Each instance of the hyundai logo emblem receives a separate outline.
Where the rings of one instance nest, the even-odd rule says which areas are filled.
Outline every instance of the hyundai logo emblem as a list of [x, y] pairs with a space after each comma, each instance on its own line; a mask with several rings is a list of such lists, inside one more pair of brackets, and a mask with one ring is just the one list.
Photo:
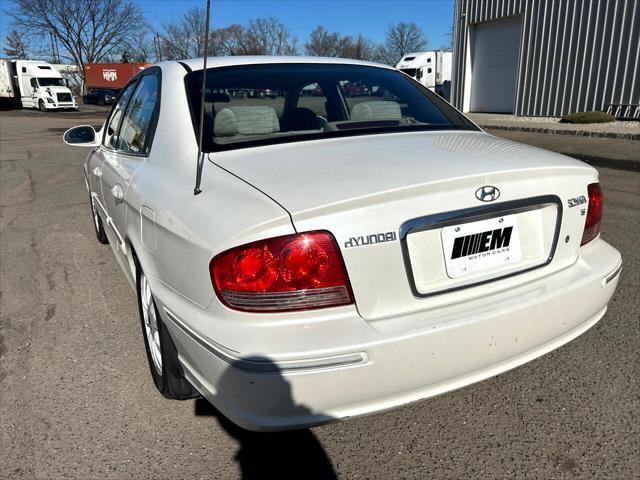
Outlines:
[[497, 187], [493, 186], [484, 186], [477, 189], [475, 193], [476, 198], [481, 201], [485, 202], [489, 202], [498, 199], [500, 195], [500, 191]]

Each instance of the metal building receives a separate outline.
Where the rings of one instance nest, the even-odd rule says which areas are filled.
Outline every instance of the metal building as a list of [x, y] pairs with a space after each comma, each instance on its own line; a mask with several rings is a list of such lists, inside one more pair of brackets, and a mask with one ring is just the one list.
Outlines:
[[560, 116], [570, 112], [597, 110], [606, 111], [621, 117], [640, 117], [640, 0], [455, 0], [454, 55], [451, 102], [464, 112], [501, 112], [529, 116]]

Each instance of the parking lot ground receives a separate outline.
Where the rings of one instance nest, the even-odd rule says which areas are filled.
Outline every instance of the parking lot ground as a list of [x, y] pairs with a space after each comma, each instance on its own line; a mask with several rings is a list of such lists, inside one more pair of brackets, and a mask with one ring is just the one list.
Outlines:
[[640, 230], [640, 173], [605, 169], [599, 170], [606, 199], [602, 236], [623, 252], [624, 264], [620, 282], [607, 314], [592, 330], [562, 348], [520, 368], [472, 386], [387, 413], [297, 432], [276, 434], [245, 434], [219, 421], [214, 411], [197, 401], [168, 401], [158, 394], [149, 375], [135, 299], [108, 246], [96, 243], [81, 166], [87, 151], [63, 145], [60, 134], [74, 124], [99, 124], [107, 111], [94, 106], [79, 112], [42, 113], [22, 111], [0, 114], [0, 479], [96, 479], [267, 478], [267, 472], [277, 472], [276, 478], [419, 478], [577, 478], [618, 479], [637, 478], [640, 466], [640, 256], [637, 237]]
[[619, 120], [603, 123], [577, 124], [560, 122], [558, 117], [523, 117], [510, 114], [490, 113], [466, 113], [468, 117], [478, 125], [486, 129], [501, 129], [548, 134], [561, 134], [573, 136], [586, 136], [612, 138], [622, 138], [640, 140], [640, 122], [636, 120]]
[[488, 129], [487, 132], [496, 136], [562, 153], [584, 161], [597, 167], [604, 167], [635, 171], [640, 171], [640, 141], [634, 140], [617, 139], [593, 137], [549, 134], [545, 134], [497, 129]]

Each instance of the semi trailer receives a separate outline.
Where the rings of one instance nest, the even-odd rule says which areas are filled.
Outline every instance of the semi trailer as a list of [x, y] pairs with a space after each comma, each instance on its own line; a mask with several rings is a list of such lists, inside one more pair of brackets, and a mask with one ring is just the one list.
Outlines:
[[127, 83], [133, 76], [151, 65], [147, 63], [106, 63], [96, 64], [86, 64], [84, 70], [85, 86], [87, 90], [94, 89], [109, 89], [118, 91], [127, 84]]
[[77, 104], [74, 97], [65, 80], [60, 73], [53, 65], [43, 61], [16, 59], [0, 59], [0, 100], [5, 108], [32, 108], [44, 111], [64, 109], [77, 109]]
[[450, 97], [451, 74], [452, 62], [452, 52], [443, 51], [433, 51], [415, 52], [405, 55], [396, 66], [397, 69], [410, 76], [448, 101]]

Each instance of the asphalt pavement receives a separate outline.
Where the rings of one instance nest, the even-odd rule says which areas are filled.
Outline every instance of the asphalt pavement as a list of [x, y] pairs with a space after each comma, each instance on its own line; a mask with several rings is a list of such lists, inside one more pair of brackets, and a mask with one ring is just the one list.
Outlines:
[[383, 414], [296, 432], [252, 435], [233, 428], [202, 401], [170, 401], [158, 394], [149, 375], [135, 299], [108, 246], [96, 243], [82, 171], [86, 150], [64, 146], [60, 136], [66, 128], [79, 124], [99, 124], [108, 110], [92, 106], [80, 112], [41, 113], [28, 111], [0, 112], [0, 479], [265, 478], [266, 472], [277, 472], [278, 478], [415, 479], [448, 478], [638, 478], [640, 467], [640, 255], [637, 248], [640, 229], [640, 173], [601, 168], [601, 181], [606, 198], [602, 236], [623, 252], [622, 278], [607, 314], [593, 329], [564, 347], [522, 367], [467, 388]]
[[640, 172], [640, 140], [612, 139], [584, 136], [577, 136], [546, 134], [498, 129], [488, 129], [487, 132], [497, 136], [518, 142], [532, 145], [568, 155], [597, 167], [612, 168]]

